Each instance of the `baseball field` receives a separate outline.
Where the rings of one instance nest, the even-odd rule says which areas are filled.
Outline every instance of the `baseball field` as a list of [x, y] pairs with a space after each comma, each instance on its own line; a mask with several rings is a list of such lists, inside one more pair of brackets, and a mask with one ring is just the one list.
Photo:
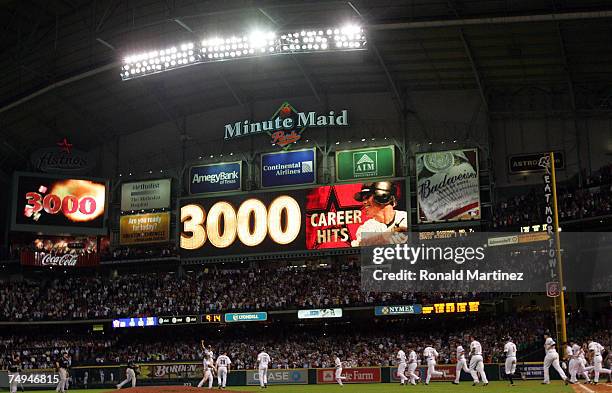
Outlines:
[[[335, 385], [304, 385], [270, 386], [265, 390], [281, 393], [329, 393], [333, 392], [356, 393], [393, 393], [397, 392], [428, 393], [465, 393], [485, 390], [489, 393], [521, 392], [526, 393], [568, 393], [572, 392], [585, 393], [612, 393], [612, 384], [582, 385], [564, 386], [559, 380], [547, 385], [541, 385], [539, 381], [521, 381], [511, 388], [507, 382], [493, 381], [487, 387], [480, 386], [472, 387], [470, 382], [463, 382], [457, 386], [447, 383], [433, 383], [428, 386], [421, 385], [415, 386], [401, 386], [397, 384], [347, 384], [342, 387]], [[197, 391], [204, 392], [208, 390], [180, 386], [168, 387], [142, 387], [122, 389], [125, 393], [146, 393], [193, 392]], [[258, 387], [251, 386], [247, 387], [229, 387], [224, 392], [249, 392], [264, 391]], [[69, 393], [103, 393], [116, 392], [116, 389], [100, 389], [74, 390], [70, 389]], [[54, 389], [45, 391], [37, 391], [37, 393], [55, 393]], [[214, 391], [218, 390], [215, 386]]]

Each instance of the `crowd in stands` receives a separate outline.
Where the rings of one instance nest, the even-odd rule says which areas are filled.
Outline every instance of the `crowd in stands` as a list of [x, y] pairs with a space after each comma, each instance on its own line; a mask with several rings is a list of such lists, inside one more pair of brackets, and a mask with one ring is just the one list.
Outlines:
[[[585, 178], [582, 187], [571, 185], [560, 186], [557, 193], [558, 199], [559, 221], [565, 221], [598, 217], [612, 214], [612, 164], [603, 167], [592, 175]], [[497, 204], [493, 209], [492, 228], [496, 230], [511, 229], [516, 229], [521, 226], [527, 226], [544, 223], [545, 200], [542, 187], [534, 187], [529, 192], [505, 199]]]
[[[518, 357], [520, 361], [543, 359], [543, 333], [554, 326], [552, 315], [533, 312], [496, 317], [486, 317], [442, 323], [434, 329], [419, 327], [418, 322], [410, 328], [398, 329], [380, 324], [374, 329], [355, 326], [327, 333], [304, 331], [294, 328], [290, 330], [228, 332], [206, 341], [216, 355], [226, 352], [232, 360], [234, 369], [255, 369], [257, 353], [264, 349], [272, 358], [271, 368], [333, 367], [331, 355], [336, 354], [350, 366], [393, 366], [397, 364], [396, 357], [397, 349], [415, 350], [423, 363], [422, 353], [425, 346], [431, 345], [440, 352], [439, 364], [456, 363], [455, 353], [458, 343], [469, 348], [469, 335], [473, 334], [483, 345], [485, 362], [503, 362], [505, 357], [503, 350], [506, 335], [511, 334], [518, 348]], [[130, 359], [140, 362], [200, 361], [204, 355], [199, 343], [200, 337], [181, 335], [162, 336], [146, 337], [136, 335], [122, 336], [118, 335], [111, 339], [103, 338], [78, 338], [55, 340], [50, 338], [0, 337], [0, 355], [3, 359], [11, 353], [20, 353], [25, 368], [48, 368], [61, 351], [66, 350], [70, 352], [74, 365], [109, 365], [126, 362]], [[588, 337], [594, 338], [608, 349], [612, 342], [609, 330], [588, 330]], [[586, 335], [578, 335], [579, 339], [586, 341]], [[581, 326], [596, 326], [590, 323]]]
[[203, 269], [187, 272], [154, 272], [126, 274], [115, 277], [98, 275], [94, 276], [65, 275], [45, 282], [25, 279], [18, 282], [4, 282], [0, 287], [0, 320], [20, 321], [41, 320], [106, 319], [104, 318], [194, 314], [223, 311], [241, 311], [341, 307], [345, 306], [399, 304], [428, 304], [439, 301], [470, 300], [476, 296], [472, 293], [377, 293], [361, 291], [360, 272], [357, 260], [342, 265], [307, 267], [271, 267], [256, 269]]

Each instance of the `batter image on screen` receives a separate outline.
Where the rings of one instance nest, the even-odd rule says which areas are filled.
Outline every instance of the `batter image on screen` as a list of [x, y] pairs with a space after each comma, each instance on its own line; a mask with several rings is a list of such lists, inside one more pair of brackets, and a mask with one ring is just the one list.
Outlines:
[[361, 191], [355, 194], [355, 200], [363, 203], [363, 207], [368, 218], [357, 230], [356, 237], [351, 243], [352, 247], [380, 244], [395, 244], [402, 243], [407, 241], [408, 222], [407, 211], [395, 210], [397, 203], [397, 192], [396, 185], [390, 181], [382, 181], [362, 185]]

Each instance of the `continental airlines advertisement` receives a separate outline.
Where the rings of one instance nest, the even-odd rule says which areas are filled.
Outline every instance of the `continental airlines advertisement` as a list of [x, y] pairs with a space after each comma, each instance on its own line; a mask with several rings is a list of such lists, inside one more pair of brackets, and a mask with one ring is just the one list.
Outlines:
[[208, 198], [185, 198], [180, 201], [179, 239], [181, 255], [185, 257], [205, 257], [276, 252], [346, 248], [380, 244], [403, 243], [406, 239], [406, 233], [409, 229], [405, 200], [404, 181], [384, 181], [322, 186], [305, 189], [254, 193]]

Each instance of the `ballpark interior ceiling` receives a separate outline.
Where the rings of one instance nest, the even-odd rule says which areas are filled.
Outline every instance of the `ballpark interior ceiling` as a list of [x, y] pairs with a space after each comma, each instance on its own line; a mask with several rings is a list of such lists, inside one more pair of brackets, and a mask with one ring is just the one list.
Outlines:
[[[52, 145], [65, 136], [84, 150], [168, 121], [180, 127], [185, 116], [287, 96], [307, 96], [324, 103], [327, 94], [386, 93], [399, 106], [416, 91], [477, 91], [484, 111], [491, 117], [545, 112], [608, 116], [612, 102], [612, 4], [608, 1], [580, 0], [476, 0], [278, 1], [116, 0], [102, 1], [68, 0], [21, 0], [0, 2], [3, 31], [0, 37], [2, 47], [0, 101], [0, 168], [5, 175], [23, 166], [31, 151], [41, 146]], [[253, 28], [286, 29], [335, 26], [348, 22], [364, 24], [369, 40], [368, 50], [346, 53], [290, 55], [199, 65], [142, 78], [122, 83], [118, 73], [123, 56], [209, 36], [246, 32]], [[513, 100], [518, 95], [546, 98], [535, 100]]]

